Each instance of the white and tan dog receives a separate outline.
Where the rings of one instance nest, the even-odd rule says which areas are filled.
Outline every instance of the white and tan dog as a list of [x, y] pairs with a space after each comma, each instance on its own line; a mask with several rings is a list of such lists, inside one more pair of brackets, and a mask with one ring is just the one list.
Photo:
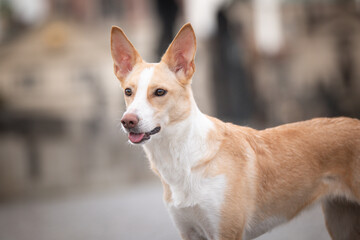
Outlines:
[[327, 228], [333, 240], [360, 240], [360, 120], [346, 118], [318, 119], [290, 124], [261, 131], [226, 123], [201, 113], [194, 100], [191, 88], [192, 77], [195, 70], [194, 59], [196, 48], [196, 40], [194, 32], [190, 24], [186, 24], [176, 36], [159, 63], [145, 63], [119, 27], [113, 27], [111, 34], [111, 48], [115, 73], [124, 90], [127, 109], [121, 121], [130, 141], [135, 144], [141, 143], [150, 161], [152, 170], [160, 177], [164, 188], [164, 200], [183, 239], [193, 240], [198, 239], [252, 239], [280, 224], [289, 220], [314, 202], [322, 201]]

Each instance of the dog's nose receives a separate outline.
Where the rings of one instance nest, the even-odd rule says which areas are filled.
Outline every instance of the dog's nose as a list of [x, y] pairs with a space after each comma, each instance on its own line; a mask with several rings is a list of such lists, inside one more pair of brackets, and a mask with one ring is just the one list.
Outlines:
[[126, 128], [129, 129], [136, 127], [139, 121], [138, 117], [136, 117], [138, 116], [132, 113], [127, 113], [129, 114], [125, 114], [121, 120], [122, 125]]

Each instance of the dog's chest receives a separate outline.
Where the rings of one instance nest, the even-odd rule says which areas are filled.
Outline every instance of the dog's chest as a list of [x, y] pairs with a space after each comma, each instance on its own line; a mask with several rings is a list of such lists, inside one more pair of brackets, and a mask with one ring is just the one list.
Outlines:
[[[176, 179], [178, 181], [169, 184], [172, 196], [171, 201], [168, 203], [171, 205], [179, 208], [193, 206], [198, 204], [202, 205], [206, 205], [213, 208], [219, 208], [222, 203], [224, 195], [225, 187], [225, 177], [221, 175], [214, 177], [205, 178], [199, 174], [195, 174], [187, 174], [187, 176], [180, 177]], [[170, 176], [165, 180], [173, 180], [177, 177]]]
[[186, 235], [191, 239], [218, 239], [218, 235], [221, 215], [221, 209], [224, 197], [225, 185], [225, 179], [222, 175], [211, 178], [201, 178], [197, 175], [188, 178], [191, 183], [185, 183], [181, 186], [170, 187], [172, 192], [172, 199], [167, 204], [170, 212], [176, 224], [182, 233]]
[[212, 208], [208, 208], [198, 205], [190, 207], [178, 208], [173, 206], [169, 206], [169, 211], [173, 219], [179, 230], [185, 239], [218, 239], [219, 235], [219, 211], [217, 210], [214, 211]]
[[170, 192], [170, 198], [166, 200], [167, 206], [176, 224], [182, 233], [193, 235], [197, 240], [201, 237], [208, 239], [217, 239], [222, 205], [226, 188], [226, 179], [224, 175], [210, 176], [205, 175], [203, 171], [199, 170], [194, 171], [192, 167], [198, 160], [203, 158], [202, 154], [195, 151], [185, 154], [174, 154], [167, 151], [157, 150], [149, 151], [149, 149], [145, 149], [149, 158], [154, 164], [164, 182], [168, 185]]
[[220, 206], [222, 202], [225, 189], [225, 176], [221, 175], [213, 176], [206, 176], [202, 170], [194, 170], [193, 167], [197, 165], [204, 157], [203, 153], [207, 150], [200, 147], [195, 150], [190, 150], [190, 148], [186, 148], [186, 150], [169, 151], [157, 148], [151, 150], [144, 148], [150, 160], [153, 164], [163, 180], [169, 187], [171, 194], [168, 204], [177, 207], [186, 207], [193, 206], [197, 204], [206, 204], [210, 203], [216, 206]]
[[186, 177], [182, 177], [183, 181], [176, 184], [170, 185], [172, 197], [170, 201], [167, 204], [171, 214], [177, 226], [183, 234], [188, 235], [189, 239], [217, 239], [218, 237], [219, 226], [221, 214], [221, 209], [224, 197], [225, 185], [225, 177], [221, 175], [210, 178], [205, 178], [198, 174], [194, 173], [189, 175]]

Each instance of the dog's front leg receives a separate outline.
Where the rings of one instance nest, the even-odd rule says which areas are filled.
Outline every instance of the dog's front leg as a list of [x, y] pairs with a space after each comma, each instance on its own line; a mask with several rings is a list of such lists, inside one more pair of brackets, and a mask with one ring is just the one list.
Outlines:
[[185, 233], [181, 233], [181, 236], [182, 240], [208, 240], [207, 238], [200, 235], [195, 230], [191, 230], [191, 229]]
[[223, 234], [219, 234], [221, 235], [217, 238], [210, 238], [210, 239], [201, 235], [195, 231], [193, 230], [191, 230], [185, 233], [181, 233], [181, 236], [182, 240], [243, 240], [242, 233], [242, 231], [239, 231], [238, 234], [234, 234], [231, 237], [229, 233]]
[[181, 215], [179, 218], [179, 214], [174, 214], [174, 210], [172, 209], [171, 209], [173, 214], [172, 215], [174, 221], [181, 236], [182, 240], [210, 240], [210, 238], [206, 237], [206, 233], [204, 232], [203, 231], [199, 225], [192, 221], [186, 218], [187, 217], [183, 218]]
[[208, 215], [207, 212], [204, 213], [202, 208], [198, 206], [191, 207], [179, 208], [171, 206], [168, 211], [170, 212], [175, 224], [177, 227], [183, 240], [243, 240], [243, 229], [245, 221], [241, 221], [242, 217], [236, 216], [239, 214], [232, 214], [222, 215], [226, 217], [216, 220], [216, 217], [220, 217], [218, 215], [214, 216]]
[[244, 240], [243, 235], [243, 231], [238, 229], [237, 228], [236, 232], [230, 230], [227, 232], [220, 233], [220, 234], [218, 239], [221, 240]]
[[246, 221], [241, 221], [242, 218], [239, 218], [235, 216], [231, 217], [230, 213], [225, 220], [224, 219], [220, 226], [218, 238], [220, 240], [248, 240], [248, 238], [244, 237], [244, 222]]
[[242, 229], [224, 229], [218, 234], [210, 234], [210, 235], [201, 231], [199, 231], [194, 227], [192, 227], [188, 225], [189, 226], [177, 226], [180, 231], [181, 236], [182, 240], [243, 240], [243, 233]]

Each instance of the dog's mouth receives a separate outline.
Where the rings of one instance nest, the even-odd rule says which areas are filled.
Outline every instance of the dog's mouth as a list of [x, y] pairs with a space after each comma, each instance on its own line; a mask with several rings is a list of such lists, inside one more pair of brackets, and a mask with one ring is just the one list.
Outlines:
[[128, 137], [131, 142], [135, 144], [143, 143], [145, 141], [150, 139], [151, 137], [151, 135], [158, 134], [156, 133], [160, 132], [161, 127], [157, 127], [155, 128], [149, 132], [137, 133], [133, 132], [129, 132]]

